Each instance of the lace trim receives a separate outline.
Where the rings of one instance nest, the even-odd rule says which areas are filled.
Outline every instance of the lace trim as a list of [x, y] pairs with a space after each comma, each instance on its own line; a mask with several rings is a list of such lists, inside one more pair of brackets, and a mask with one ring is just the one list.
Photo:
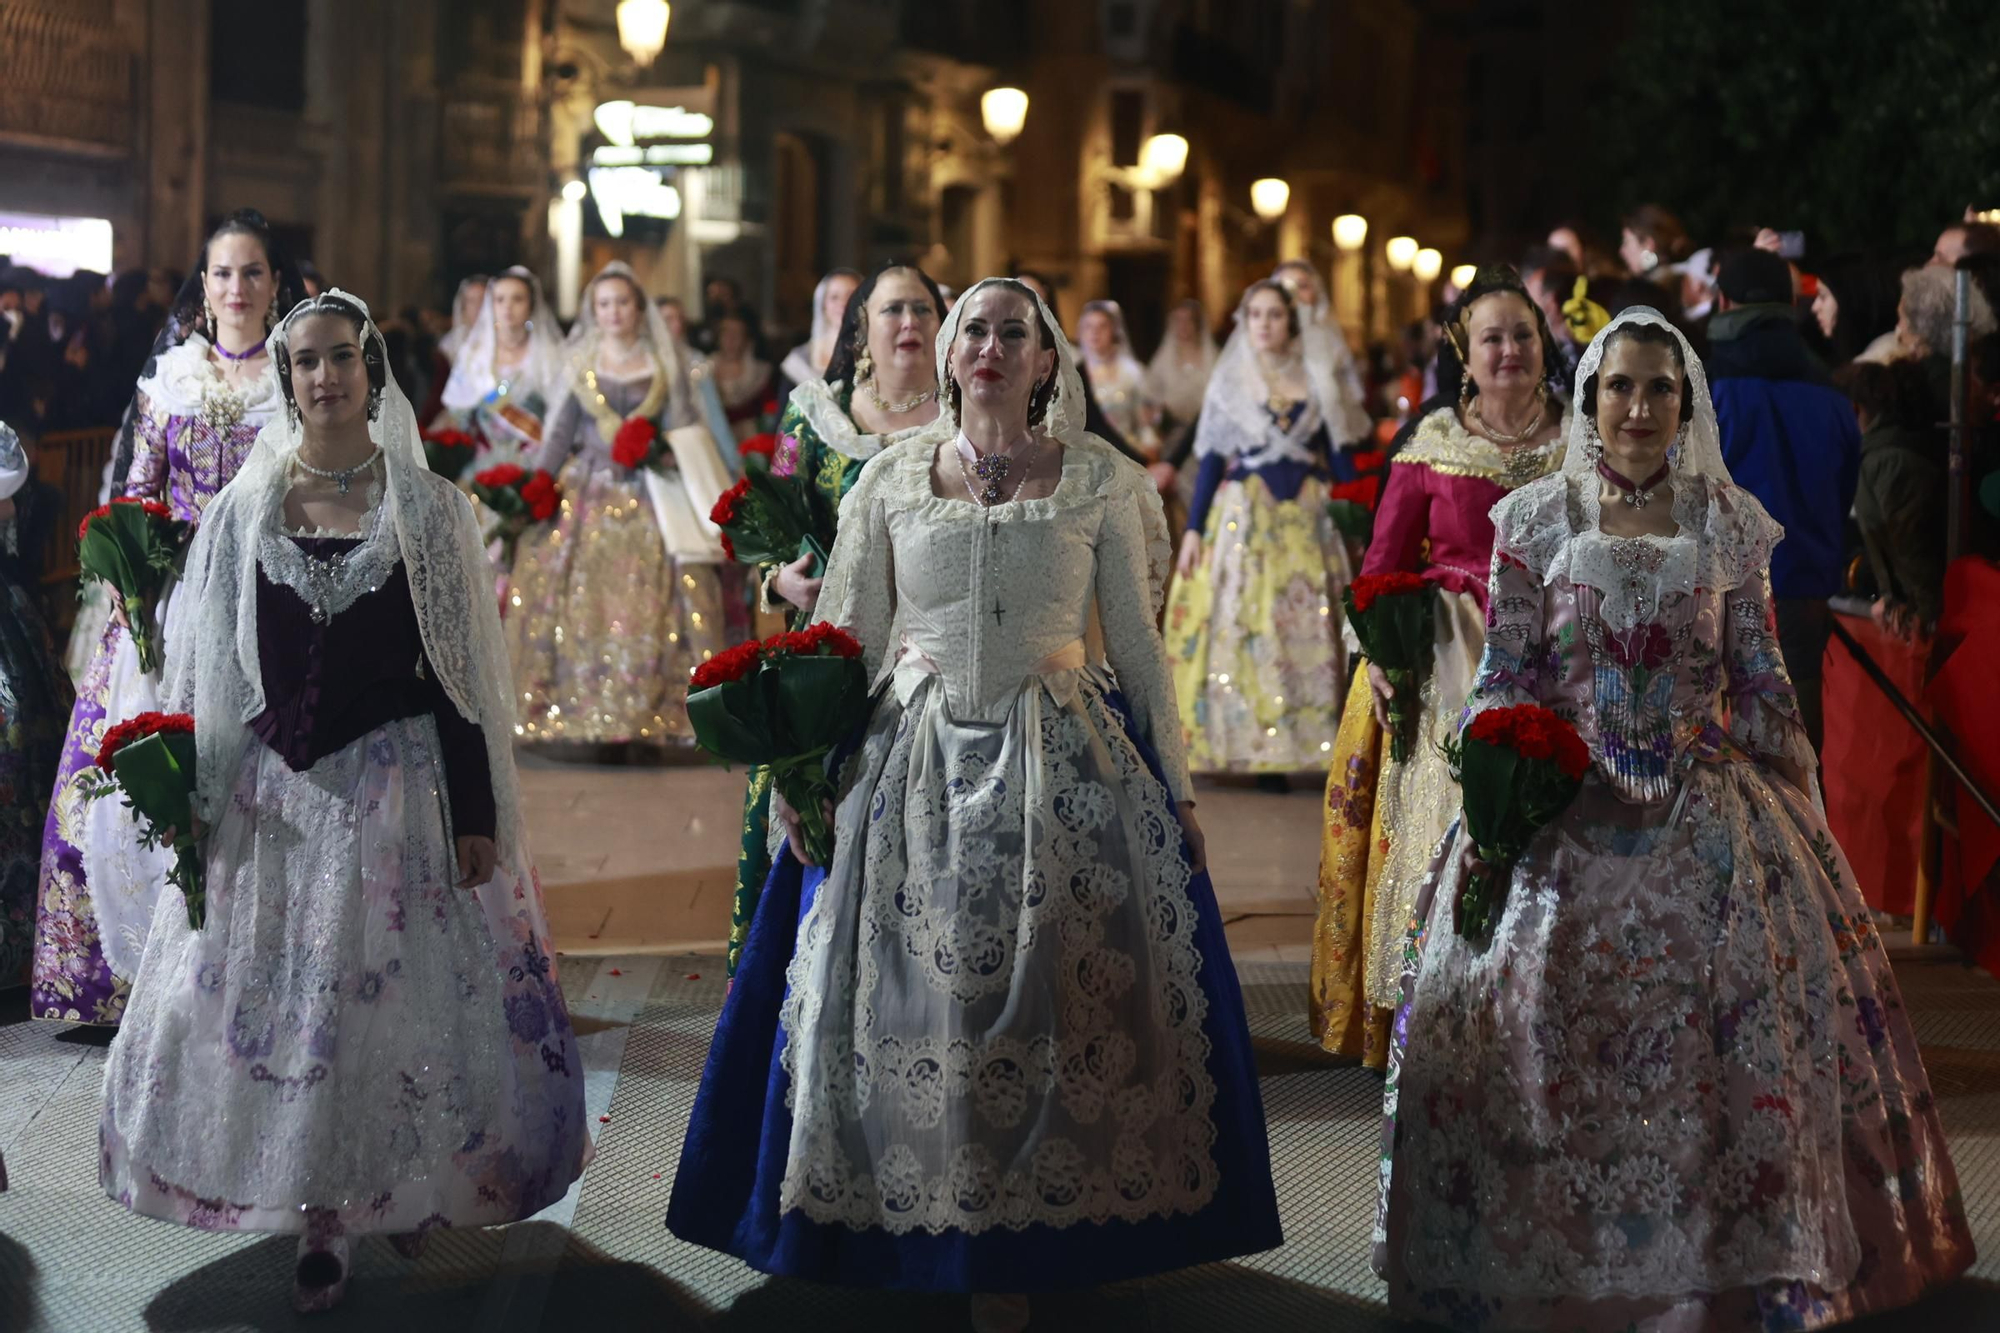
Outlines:
[[364, 533], [317, 533], [335, 538], [362, 537], [358, 546], [323, 558], [306, 552], [280, 522], [268, 526], [260, 539], [259, 560], [270, 580], [295, 592], [308, 605], [313, 622], [324, 624], [351, 608], [363, 596], [379, 590], [400, 560], [399, 546], [390, 536], [386, 506], [380, 503], [380, 483], [371, 483], [369, 522]]
[[822, 443], [835, 452], [852, 459], [869, 460], [885, 449], [913, 437], [932, 426], [935, 422], [924, 422], [886, 435], [862, 433], [839, 400], [846, 382], [830, 385], [819, 379], [798, 383], [789, 402]]
[[1508, 451], [1462, 427], [1453, 408], [1443, 407], [1425, 417], [1407, 445], [1396, 455], [1395, 463], [1422, 464], [1439, 474], [1486, 479], [1513, 489], [1552, 473], [1560, 466], [1567, 429], [1567, 411], [1559, 433], [1541, 445]]
[[1670, 537], [1622, 537], [1586, 530], [1577, 534], [1568, 556], [1567, 573], [1573, 583], [1590, 585], [1601, 597], [1596, 617], [1615, 632], [1656, 621], [1670, 600], [1695, 592], [1699, 545], [1696, 539], [1686, 532]]
[[225, 407], [235, 411], [232, 421], [275, 416], [282, 404], [276, 375], [270, 364], [256, 377], [238, 388], [227, 384], [208, 356], [211, 344], [201, 334], [192, 334], [182, 343], [159, 354], [154, 375], [140, 379], [136, 392], [145, 396], [155, 417], [173, 416], [214, 418]]

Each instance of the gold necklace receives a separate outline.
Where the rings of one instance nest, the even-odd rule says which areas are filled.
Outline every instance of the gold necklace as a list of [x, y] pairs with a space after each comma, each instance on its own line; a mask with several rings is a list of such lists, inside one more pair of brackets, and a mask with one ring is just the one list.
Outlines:
[[1545, 425], [1546, 403], [1538, 396], [1534, 414], [1526, 428], [1518, 433], [1512, 434], [1505, 433], [1490, 425], [1484, 417], [1479, 396], [1474, 396], [1470, 405], [1470, 413], [1482, 434], [1498, 446], [1516, 445], [1529, 439]]
[[[1291, 410], [1294, 404], [1302, 401], [1304, 395], [1291, 395], [1280, 388], [1276, 376], [1259, 361], [1256, 366], [1267, 390], [1267, 406], [1272, 415], [1281, 419]], [[1286, 361], [1279, 369], [1286, 370], [1299, 363], [1301, 359], [1294, 357]]]
[[647, 354], [652, 363], [653, 373], [651, 384], [643, 400], [629, 416], [622, 416], [610, 407], [607, 398], [600, 388], [595, 365], [581, 364], [582, 378], [586, 391], [585, 402], [606, 444], [610, 444], [625, 421], [633, 419], [651, 419], [658, 415], [668, 396], [667, 375], [665, 365], [656, 352], [649, 349]]

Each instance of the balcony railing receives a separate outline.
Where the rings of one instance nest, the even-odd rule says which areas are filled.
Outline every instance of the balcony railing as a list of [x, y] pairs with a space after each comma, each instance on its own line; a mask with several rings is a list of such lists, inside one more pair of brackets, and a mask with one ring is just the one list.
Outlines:
[[115, 23], [113, 0], [0, 0], [0, 138], [82, 147], [108, 153], [129, 153], [134, 138], [135, 54], [124, 31]]

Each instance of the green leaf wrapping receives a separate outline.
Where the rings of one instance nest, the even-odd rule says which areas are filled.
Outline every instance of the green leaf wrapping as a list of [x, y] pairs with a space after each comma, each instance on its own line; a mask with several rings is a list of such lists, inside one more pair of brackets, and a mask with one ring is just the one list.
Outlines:
[[168, 878], [186, 899], [190, 928], [200, 930], [205, 922], [205, 877], [194, 831], [192, 804], [196, 771], [196, 747], [194, 735], [181, 732], [153, 734], [120, 748], [112, 758], [114, 774], [127, 802], [143, 825], [143, 844], [149, 847], [163, 845], [165, 831], [173, 828], [176, 863]]
[[1345, 612], [1367, 659], [1383, 670], [1395, 692], [1387, 704], [1391, 757], [1394, 762], [1407, 762], [1419, 714], [1422, 683], [1432, 662], [1435, 640], [1436, 585], [1426, 583], [1421, 592], [1377, 596], [1365, 611], [1357, 609], [1351, 587], [1343, 593]]
[[1552, 759], [1530, 759], [1513, 749], [1464, 736], [1447, 751], [1462, 787], [1463, 828], [1485, 868], [1474, 871], [1461, 893], [1455, 920], [1460, 935], [1471, 939], [1487, 937], [1497, 921], [1512, 867], [1541, 830], [1561, 815], [1582, 787], [1582, 780], [1568, 777]]

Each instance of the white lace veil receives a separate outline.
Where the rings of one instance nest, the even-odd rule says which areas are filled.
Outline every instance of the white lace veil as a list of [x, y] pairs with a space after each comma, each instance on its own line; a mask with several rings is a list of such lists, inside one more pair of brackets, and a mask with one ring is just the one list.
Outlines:
[[1204, 394], [1219, 355], [1219, 349], [1200, 304], [1189, 301], [1175, 308], [1189, 308], [1196, 320], [1196, 338], [1191, 351], [1175, 340], [1170, 325], [1146, 370], [1146, 395], [1149, 400], [1164, 407], [1182, 422], [1193, 420], [1200, 410]]
[[[1068, 445], [1086, 438], [1097, 439], [1085, 430], [1085, 394], [1076, 353], [1050, 308], [1027, 286], [1012, 279], [989, 277], [974, 284], [963, 293], [941, 324], [935, 343], [937, 382], [941, 387], [949, 385], [949, 352], [963, 318], [973, 303], [972, 298], [988, 285], [1003, 284], [1026, 294], [1035, 301], [1042, 322], [1054, 335], [1056, 359], [1056, 390], [1041, 424], [1048, 435]], [[960, 427], [948, 392], [942, 395], [940, 415], [919, 438], [934, 440], [955, 438]]]
[[1677, 441], [1667, 457], [1673, 476], [1703, 475], [1729, 485], [1731, 478], [1721, 453], [1719, 427], [1703, 365], [1686, 336], [1658, 310], [1643, 305], [1628, 308], [1598, 332], [1582, 356], [1575, 376], [1573, 401], [1579, 408], [1571, 414], [1563, 470], [1570, 475], [1595, 475], [1594, 422], [1582, 408], [1585, 384], [1599, 371], [1608, 343], [1623, 329], [1642, 324], [1654, 325], [1673, 335], [1689, 380], [1688, 391], [1694, 402], [1694, 414], [1684, 436]]
[[782, 371], [796, 384], [823, 377], [827, 362], [815, 359], [816, 350], [824, 346], [830, 359], [841, 321], [838, 317], [830, 319], [825, 310], [825, 298], [829, 288], [836, 280], [846, 278], [860, 284], [862, 277], [854, 269], [838, 268], [826, 273], [816, 285], [813, 293], [811, 331], [808, 341], [792, 349], [782, 364]]
[[1082, 318], [1092, 313], [1104, 314], [1110, 319], [1114, 333], [1115, 348], [1109, 363], [1120, 365], [1135, 382], [1143, 376], [1143, 369], [1136, 357], [1121, 306], [1115, 300], [1097, 299], [1086, 302], [1079, 313], [1079, 339], [1074, 344], [1087, 362], [1089, 358], [1080, 339]]
[[[383, 498], [407, 576], [429, 668], [462, 716], [479, 724], [485, 740], [497, 817], [496, 836], [502, 867], [515, 867], [519, 882], [532, 884], [512, 748], [515, 724], [508, 650], [502, 635], [490, 566], [469, 501], [453, 486], [427, 469], [412, 405], [389, 376], [369, 433], [382, 450], [387, 481]], [[266, 708], [259, 652], [257, 597], [260, 542], [281, 511], [303, 430], [288, 409], [263, 428], [240, 474], [209, 505], [188, 558], [186, 603], [192, 607], [194, 651], [170, 656], [169, 699], [195, 717], [198, 759], [197, 811], [212, 825], [228, 799], [250, 738], [248, 723]], [[270, 345], [276, 365], [298, 320], [313, 313], [342, 313], [328, 301], [342, 301], [364, 316], [363, 347], [383, 348], [382, 338], [362, 301], [335, 288], [297, 305], [271, 333]], [[538, 901], [531, 905], [541, 935], [546, 935]]]
[[487, 282], [485, 275], [472, 275], [462, 280], [454, 292], [451, 310], [453, 325], [439, 341], [437, 350], [449, 360], [455, 362], [465, 340], [475, 325], [467, 324], [462, 314], [463, 297], [467, 289], [476, 283]]
[[647, 344], [669, 380], [669, 402], [665, 417], [670, 426], [694, 420], [687, 355], [671, 335], [659, 306], [646, 293], [634, 270], [622, 261], [613, 261], [600, 270], [582, 289], [578, 318], [563, 346], [565, 365], [555, 391], [550, 394], [550, 422], [568, 397], [573, 396], [585, 372], [594, 366], [601, 332], [594, 313], [593, 292], [599, 283], [615, 276], [627, 280], [639, 298], [641, 308], [640, 339]]
[[502, 278], [526, 282], [531, 294], [528, 357], [514, 377], [517, 382], [540, 390], [548, 398], [562, 381], [565, 362], [562, 336], [554, 313], [534, 272], [516, 265], [490, 278], [480, 313], [459, 344], [442, 398], [445, 407], [459, 412], [474, 408], [494, 390], [498, 381], [494, 368], [498, 336], [494, 321], [494, 289]]
[[1247, 304], [1251, 293], [1269, 288], [1253, 285], [1239, 302], [1234, 329], [1215, 364], [1203, 399], [1195, 446], [1197, 457], [1212, 454], [1241, 458], [1252, 468], [1278, 461], [1316, 462], [1308, 442], [1322, 423], [1335, 447], [1339, 448], [1367, 436], [1371, 424], [1353, 379], [1351, 359], [1340, 331], [1307, 322], [1303, 306], [1294, 346], [1302, 359], [1310, 406], [1290, 431], [1280, 431], [1265, 408], [1271, 394], [1256, 359], [1248, 331]]

